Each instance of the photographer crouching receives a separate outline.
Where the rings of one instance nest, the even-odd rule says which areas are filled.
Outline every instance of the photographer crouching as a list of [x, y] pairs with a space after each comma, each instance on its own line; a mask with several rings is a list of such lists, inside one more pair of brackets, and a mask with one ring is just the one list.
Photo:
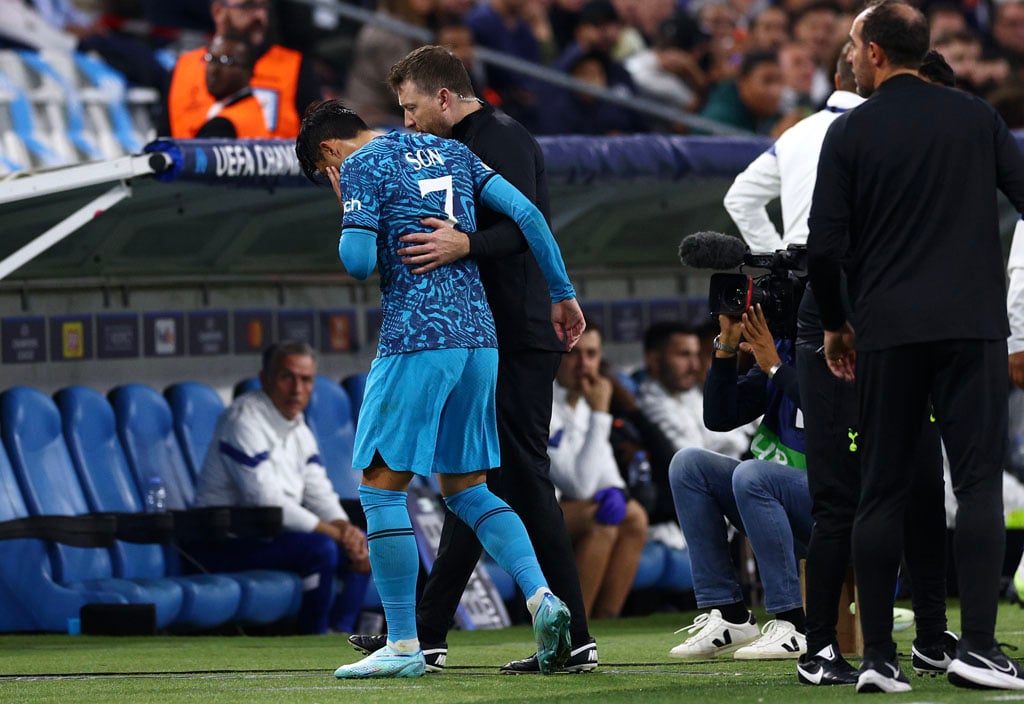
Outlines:
[[[711, 610], [685, 628], [691, 636], [669, 652], [674, 658], [701, 659], [734, 653], [736, 659], [795, 659], [805, 652], [804, 620], [796, 548], [807, 544], [812, 529], [811, 502], [807, 481], [799, 390], [792, 338], [775, 341], [760, 303], [738, 316], [719, 314], [720, 332], [704, 390], [704, 422], [710, 430], [729, 430], [764, 416], [750, 447], [755, 459], [741, 461], [698, 448], [680, 450], [671, 461], [669, 476], [677, 515], [688, 544], [698, 608]], [[729, 548], [725, 518], [749, 538], [759, 567], [765, 595], [765, 609], [775, 616], [761, 630], [746, 606]], [[742, 377], [738, 371], [738, 351], [752, 354], [756, 364]]]

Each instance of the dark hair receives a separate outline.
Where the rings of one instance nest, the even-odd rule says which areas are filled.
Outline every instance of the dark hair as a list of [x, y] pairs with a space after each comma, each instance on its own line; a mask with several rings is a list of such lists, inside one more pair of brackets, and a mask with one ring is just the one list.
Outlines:
[[692, 326], [681, 321], [663, 321], [651, 325], [644, 333], [643, 346], [644, 352], [659, 351], [665, 348], [672, 336], [677, 335], [698, 335], [697, 330]]
[[418, 48], [393, 65], [389, 71], [387, 79], [389, 86], [396, 92], [401, 84], [407, 81], [414, 83], [423, 92], [433, 94], [445, 87], [462, 98], [471, 98], [475, 96], [469, 74], [461, 61], [446, 48], [434, 45], [426, 45]]
[[927, 21], [921, 12], [906, 3], [895, 0], [882, 0], [868, 8], [861, 29], [862, 40], [865, 44], [874, 43], [884, 51], [889, 62], [893, 67], [917, 69], [929, 48], [929, 33]]
[[306, 342], [301, 340], [284, 340], [270, 345], [262, 352], [262, 359], [261, 374], [271, 376], [276, 371], [281, 358], [289, 355], [310, 356], [316, 363], [317, 357], [314, 348]]
[[691, 51], [710, 41], [710, 35], [703, 31], [698, 22], [685, 10], [677, 9], [670, 17], [662, 22], [659, 26], [656, 38], [655, 45], [658, 49], [675, 48]]
[[956, 83], [956, 77], [953, 70], [946, 61], [942, 54], [934, 50], [929, 50], [922, 61], [918, 72], [921, 77], [932, 83], [948, 87], [955, 87]]
[[848, 40], [840, 47], [834, 63], [835, 65], [835, 74], [839, 76], [839, 82], [840, 90], [846, 90], [850, 92], [856, 92], [856, 83], [852, 64], [849, 60], [849, 53], [853, 42]]
[[589, 0], [580, 8], [577, 25], [586, 24], [598, 26], [609, 24], [620, 24], [621, 20], [618, 13], [610, 0]]
[[749, 53], [744, 57], [739, 69], [738, 78], [745, 78], [751, 74], [758, 66], [765, 63], [778, 64], [778, 56], [776, 52], [772, 51], [755, 51]]
[[982, 44], [981, 40], [978, 35], [969, 29], [961, 29], [959, 30], [952, 30], [944, 32], [937, 37], [932, 44], [933, 47], [943, 47], [954, 43], [973, 44]]
[[296, 141], [295, 151], [304, 174], [311, 182], [318, 183], [316, 164], [322, 159], [320, 142], [330, 139], [350, 139], [360, 132], [368, 129], [366, 123], [355, 113], [347, 108], [338, 99], [313, 102], [305, 111]]

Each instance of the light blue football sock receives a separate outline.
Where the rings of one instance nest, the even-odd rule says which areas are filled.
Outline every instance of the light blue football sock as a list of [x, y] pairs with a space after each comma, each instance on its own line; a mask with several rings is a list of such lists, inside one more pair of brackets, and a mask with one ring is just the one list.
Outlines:
[[533, 596], [538, 589], [546, 589], [547, 582], [542, 572], [525, 528], [519, 516], [502, 500], [490, 492], [486, 484], [479, 484], [445, 498], [445, 503], [460, 519], [473, 529], [484, 548], [515, 581], [526, 597]]
[[388, 628], [388, 640], [393, 643], [417, 639], [415, 615], [415, 596], [419, 565], [419, 561], [413, 529], [408, 512], [406, 492], [386, 490], [360, 485], [359, 496], [367, 521], [367, 533], [373, 578], [384, 609]]

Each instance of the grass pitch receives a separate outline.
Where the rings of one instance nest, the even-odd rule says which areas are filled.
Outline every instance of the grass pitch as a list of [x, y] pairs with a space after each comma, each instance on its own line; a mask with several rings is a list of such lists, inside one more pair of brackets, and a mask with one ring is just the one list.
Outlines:
[[[666, 652], [684, 638], [672, 631], [692, 622], [695, 613], [658, 615], [594, 623], [591, 628], [598, 640], [601, 665], [596, 672], [584, 675], [514, 676], [497, 674], [498, 665], [533, 652], [531, 630], [520, 626], [499, 631], [454, 632], [449, 635], [448, 667], [443, 674], [408, 680], [337, 681], [332, 670], [359, 657], [342, 635], [291, 637], [202, 636], [116, 637], [45, 635], [0, 635], [0, 703], [117, 702], [172, 704], [183, 702], [266, 704], [332, 702], [357, 702], [361, 704], [465, 704], [476, 702], [562, 701], [727, 704], [743, 702], [794, 704], [861, 699], [851, 687], [816, 688], [797, 684], [794, 662], [742, 662], [729, 659], [689, 662], [668, 659]], [[954, 688], [941, 678], [917, 678], [909, 668], [912, 630], [896, 635], [903, 665], [915, 690], [903, 695], [875, 695], [892, 703], [988, 702], [1024, 701], [1024, 692], [971, 691]], [[1001, 605], [998, 638], [1007, 644], [1024, 644], [1024, 610], [1012, 605]], [[949, 621], [956, 631], [959, 620], [958, 603], [950, 602]]]

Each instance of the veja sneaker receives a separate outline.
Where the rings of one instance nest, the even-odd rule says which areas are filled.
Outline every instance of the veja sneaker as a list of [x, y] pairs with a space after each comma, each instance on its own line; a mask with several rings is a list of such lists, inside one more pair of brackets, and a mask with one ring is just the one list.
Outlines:
[[569, 656], [571, 647], [569, 630], [570, 622], [570, 612], [563, 602], [548, 591], [543, 597], [534, 615], [533, 627], [537, 649], [536, 654], [541, 674], [550, 674], [561, 668]]
[[752, 643], [742, 647], [735, 651], [734, 658], [741, 660], [759, 660], [796, 659], [807, 650], [806, 639], [805, 635], [797, 631], [792, 623], [782, 620], [775, 619], [767, 622], [761, 631], [761, 637]]
[[[443, 672], [446, 663], [447, 647], [446, 641], [438, 644], [420, 643], [425, 661], [425, 669], [427, 674], [431, 674]], [[348, 642], [356, 650], [364, 654], [371, 654], [387, 645], [387, 634], [368, 635], [354, 634], [348, 637]]]
[[920, 645], [915, 639], [912, 649], [912, 667], [916, 674], [920, 676], [927, 674], [933, 677], [946, 672], [952, 661], [956, 658], [958, 639], [956, 635], [949, 631], [945, 631], [941, 636], [940, 640], [929, 645]]
[[425, 672], [425, 661], [421, 650], [411, 654], [400, 653], [387, 644], [385, 647], [355, 663], [339, 667], [334, 674], [337, 679], [401, 678], [421, 677]]
[[859, 693], [894, 693], [911, 691], [912, 687], [907, 679], [900, 669], [898, 662], [894, 659], [890, 661], [883, 658], [866, 656], [861, 665], [855, 690]]
[[830, 644], [813, 655], [806, 653], [800, 656], [797, 666], [798, 679], [801, 683], [816, 686], [856, 684], [858, 680], [858, 671], [843, 658], [835, 644]]
[[699, 615], [692, 624], [676, 631], [676, 634], [686, 631], [693, 634], [683, 642], [670, 650], [669, 656], [682, 659], [704, 659], [728, 654], [758, 639], [761, 635], [752, 614], [745, 623], [733, 623], [725, 621], [719, 609], [711, 609], [709, 613]]
[[962, 642], [958, 646], [956, 658], [949, 664], [947, 671], [948, 680], [956, 686], [968, 688], [1024, 690], [1024, 674], [1017, 663], [1003, 654], [997, 645], [986, 651], [969, 650]]
[[[596, 642], [592, 637], [589, 642], [570, 651], [570, 655], [561, 668], [557, 669], [557, 673], [584, 673], [594, 671], [598, 666], [598, 655]], [[500, 668], [501, 672], [507, 674], [540, 674], [540, 668], [536, 653], [526, 658], [509, 662]]]

